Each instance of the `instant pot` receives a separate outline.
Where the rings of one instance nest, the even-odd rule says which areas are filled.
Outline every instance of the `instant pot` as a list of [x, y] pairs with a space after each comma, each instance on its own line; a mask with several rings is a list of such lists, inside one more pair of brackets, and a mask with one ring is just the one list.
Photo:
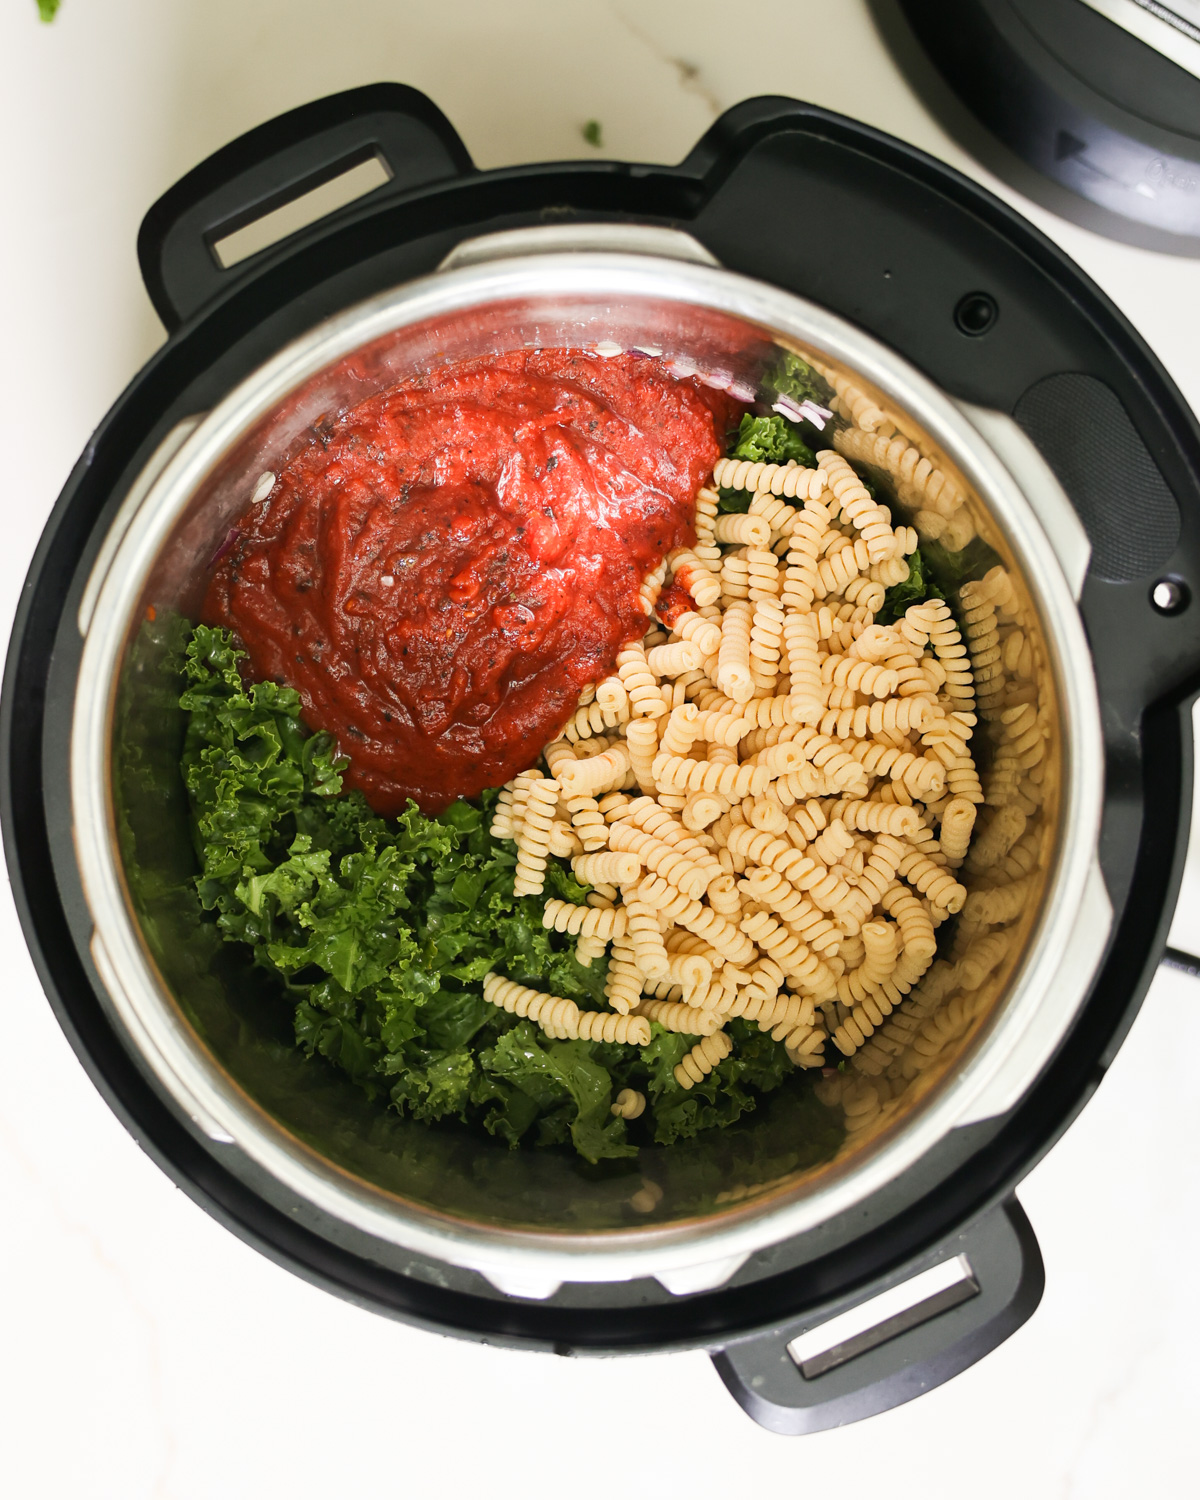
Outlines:
[[[1012, 1192], [1100, 1084], [1161, 958], [1183, 866], [1192, 780], [1190, 708], [1200, 666], [1200, 430], [1166, 374], [1122, 316], [1055, 246], [994, 198], [933, 159], [860, 124], [786, 98], [753, 99], [726, 112], [679, 167], [594, 162], [541, 164], [481, 173], [431, 101], [400, 85], [376, 85], [313, 103], [256, 129], [202, 163], [149, 210], [137, 245], [145, 283], [170, 336], [88, 443], [45, 529], [16, 616], [2, 703], [4, 838], [16, 902], [47, 996], [97, 1087], [147, 1151], [207, 1211], [279, 1263], [353, 1302], [440, 1332], [563, 1354], [706, 1348], [738, 1402], [762, 1425], [791, 1434], [844, 1423], [908, 1400], [979, 1359], [1031, 1315], [1043, 1286], [1037, 1243]], [[200, 919], [179, 763], [178, 652], [216, 551], [259, 480], [325, 419], [429, 362], [531, 344], [647, 346], [714, 383], [759, 389], [781, 347], [817, 363], [837, 391], [831, 435], [902, 506], [914, 476], [957, 496], [956, 554], [1005, 564], [1020, 600], [1051, 749], [1021, 912], [955, 1024], [931, 1011], [930, 1068], [835, 1072], [813, 1089], [770, 1096], [745, 1124], [603, 1169], [381, 1114], [292, 1044], [278, 1007]], [[229, 269], [213, 248], [222, 238], [371, 157], [388, 169], [385, 186]], [[838, 1143], [819, 1159], [802, 1148], [816, 1111]]]

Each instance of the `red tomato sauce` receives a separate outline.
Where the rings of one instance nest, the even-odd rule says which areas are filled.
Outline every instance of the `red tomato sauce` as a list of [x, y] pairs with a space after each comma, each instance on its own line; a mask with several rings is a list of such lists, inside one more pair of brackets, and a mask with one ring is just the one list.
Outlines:
[[694, 495], [720, 454], [733, 403], [717, 392], [672, 377], [654, 360], [548, 348], [453, 364], [398, 385], [315, 429], [310, 443], [280, 473], [270, 495], [241, 518], [237, 539], [215, 569], [202, 612], [206, 623], [231, 627], [246, 647], [251, 676], [288, 683], [299, 691], [309, 726], [332, 732], [350, 763], [346, 778], [380, 814], [395, 815], [411, 796], [427, 814], [502, 783], [529, 766], [574, 710], [581, 688], [612, 670], [619, 647], [645, 631], [638, 586], [668, 550], [693, 542]]
[[656, 615], [668, 629], [673, 629], [682, 615], [697, 608], [691, 593], [676, 581], [668, 584], [662, 589], [656, 602]]

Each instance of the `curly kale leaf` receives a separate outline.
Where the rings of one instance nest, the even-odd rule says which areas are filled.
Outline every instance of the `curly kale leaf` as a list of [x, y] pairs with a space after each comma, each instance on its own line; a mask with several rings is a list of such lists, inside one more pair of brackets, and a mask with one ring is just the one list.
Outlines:
[[[486, 794], [479, 806], [459, 800], [438, 818], [427, 818], [411, 805], [395, 820], [380, 819], [358, 793], [341, 794], [343, 769], [330, 736], [307, 734], [295, 691], [270, 682], [244, 684], [239, 651], [228, 632], [200, 626], [194, 631], [185, 656], [187, 725], [182, 763], [201, 868], [196, 889], [226, 939], [247, 945], [255, 964], [271, 974], [293, 1002], [297, 1045], [339, 1066], [369, 1094], [387, 1093], [395, 1107], [423, 1118], [482, 1116], [502, 1081], [488, 1082], [479, 1058], [513, 1022], [482, 999], [479, 981], [492, 967], [587, 1005], [603, 1004], [606, 964], [579, 965], [572, 940], [542, 927], [542, 900], [513, 895], [514, 850], [490, 838], [488, 813], [496, 794]], [[588, 893], [564, 864], [549, 862], [547, 892], [580, 903]]]
[[793, 1070], [784, 1047], [754, 1025], [735, 1019], [726, 1027], [735, 1044], [734, 1051], [699, 1083], [686, 1090], [676, 1082], [673, 1069], [700, 1038], [666, 1031], [654, 1024], [651, 1043], [641, 1051], [652, 1109], [654, 1140], [664, 1145], [696, 1135], [702, 1130], [727, 1125], [756, 1108], [756, 1092], [768, 1092], [778, 1087]]
[[[549, 1043], [525, 1020], [499, 1038], [494, 1048], [480, 1059], [489, 1073], [513, 1086], [513, 1090], [531, 1100], [549, 1121], [564, 1124], [577, 1151], [591, 1162], [635, 1155], [637, 1148], [625, 1140], [625, 1121], [611, 1114], [612, 1082], [609, 1072], [592, 1057], [592, 1044], [585, 1041], [564, 1041]], [[511, 1105], [499, 1114], [507, 1115], [512, 1129]], [[500, 1122], [494, 1115], [488, 1127], [495, 1130]]]
[[765, 376], [764, 385], [768, 392], [778, 397], [783, 397], [797, 405], [809, 401], [828, 409], [833, 393], [832, 386], [797, 354], [784, 351], [776, 369]]
[[793, 460], [804, 467], [815, 467], [816, 461], [813, 451], [803, 440], [799, 426], [780, 415], [756, 416], [746, 413], [742, 418], [731, 457], [771, 463], [786, 463]]

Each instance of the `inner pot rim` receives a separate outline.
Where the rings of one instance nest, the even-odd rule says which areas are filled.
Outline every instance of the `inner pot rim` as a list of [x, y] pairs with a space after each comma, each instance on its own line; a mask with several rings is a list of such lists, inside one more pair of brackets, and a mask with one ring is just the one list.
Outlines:
[[[725, 270], [642, 255], [576, 252], [524, 256], [442, 272], [402, 285], [319, 324], [234, 388], [192, 431], [145, 493], [131, 500], [117, 546], [101, 551], [104, 575], [87, 586], [95, 605], [87, 623], [72, 724], [70, 789], [80, 877], [94, 924], [92, 955], [130, 1044], [178, 1106], [213, 1142], [235, 1144], [262, 1169], [319, 1209], [389, 1243], [473, 1270], [537, 1272], [567, 1280], [619, 1281], [665, 1269], [741, 1258], [847, 1211], [902, 1174], [969, 1114], [1019, 1046], [1030, 1086], [1066, 1029], [1061, 1027], [1035, 1047], [1038, 1009], [1068, 944], [1095, 864], [1103, 789], [1100, 717], [1091, 658], [1074, 600], [1050, 543], [1019, 487], [987, 441], [948, 397], [893, 352], [844, 320], [790, 293]], [[519, 1230], [472, 1222], [413, 1204], [338, 1167], [292, 1136], [248, 1096], [203, 1046], [158, 974], [130, 910], [117, 848], [111, 786], [111, 728], [120, 668], [136, 604], [159, 551], [193, 495], [241, 438], [303, 383], [359, 347], [409, 324], [499, 301], [573, 296], [592, 300], [601, 294], [695, 305], [720, 312], [822, 351], [870, 381], [915, 419], [959, 468], [1007, 538], [1040, 614], [1063, 727], [1063, 778], [1055, 868], [1048, 880], [1041, 918], [989, 1022], [985, 1043], [947, 1072], [892, 1130], [845, 1162], [823, 1169], [818, 1186], [724, 1211], [713, 1220], [585, 1233]]]

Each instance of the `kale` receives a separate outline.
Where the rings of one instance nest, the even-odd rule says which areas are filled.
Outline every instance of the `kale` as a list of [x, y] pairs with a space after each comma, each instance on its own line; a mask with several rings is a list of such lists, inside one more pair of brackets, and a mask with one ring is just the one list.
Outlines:
[[891, 624], [901, 618], [910, 606], [921, 603], [930, 598], [944, 599], [944, 594], [929, 576], [927, 566], [919, 546], [909, 557], [909, 570], [907, 578], [888, 588], [885, 593], [883, 603], [876, 615], [876, 623], [883, 625]]
[[603, 147], [602, 126], [598, 120], [590, 119], [581, 128], [582, 137], [591, 146], [598, 148]]
[[764, 385], [771, 394], [784, 397], [798, 405], [808, 400], [828, 409], [833, 393], [832, 387], [798, 355], [785, 351], [777, 368], [764, 377]]
[[816, 463], [815, 454], [802, 438], [799, 426], [778, 414], [762, 417], [746, 413], [742, 418], [731, 454], [734, 458], [773, 463], [787, 463], [790, 459], [805, 467], [814, 467]]
[[[489, 969], [592, 1009], [605, 1008], [606, 962], [579, 965], [572, 938], [543, 927], [543, 898], [514, 895], [515, 850], [488, 832], [495, 791], [427, 818], [412, 803], [398, 818], [385, 820], [342, 781], [347, 766], [329, 735], [307, 732], [296, 691], [272, 682], [243, 683], [240, 651], [227, 631], [198, 626], [184, 656], [186, 727], [181, 769], [190, 802], [200, 904], [225, 940], [241, 945], [248, 959], [292, 1005], [296, 1046], [340, 1070], [378, 1104], [426, 1121], [457, 1119], [515, 1145], [568, 1146], [590, 1163], [636, 1155], [639, 1141], [669, 1143], [737, 1120], [793, 1071], [782, 1046], [747, 1022], [732, 1022], [737, 1051], [691, 1091], [676, 1084], [673, 1069], [697, 1039], [652, 1027], [651, 1043], [642, 1049], [581, 1040], [552, 1041], [530, 1024], [483, 1001], [480, 982]], [[545, 895], [581, 904], [589, 891], [563, 862], [548, 860]], [[637, 1123], [613, 1116], [610, 1102], [624, 1086], [647, 1092], [650, 1106]]]
[[711, 1128], [729, 1125], [756, 1107], [756, 1092], [768, 1093], [779, 1087], [792, 1070], [783, 1046], [757, 1027], [742, 1020], [732, 1020], [727, 1027], [735, 1050], [700, 1082], [685, 1090], [674, 1078], [673, 1068], [700, 1038], [664, 1031], [655, 1025], [651, 1045], [641, 1051], [649, 1073], [647, 1083], [653, 1106], [654, 1140], [664, 1146]]

